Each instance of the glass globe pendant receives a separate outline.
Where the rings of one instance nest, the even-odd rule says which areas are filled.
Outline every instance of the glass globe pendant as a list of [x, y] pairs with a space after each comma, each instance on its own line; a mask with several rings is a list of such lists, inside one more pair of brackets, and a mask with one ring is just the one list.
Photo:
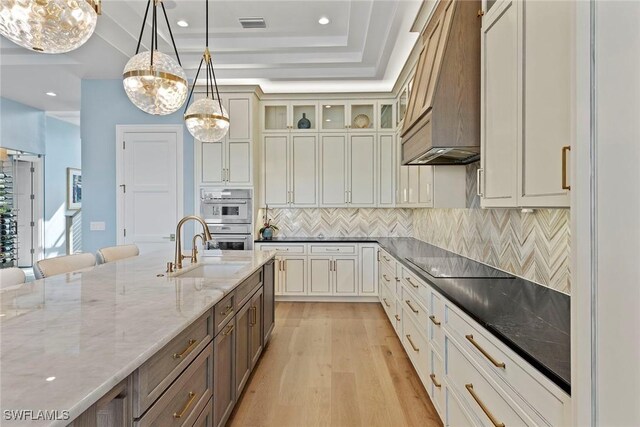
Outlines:
[[[184, 119], [187, 127], [192, 136], [202, 142], [216, 142], [221, 140], [228, 133], [230, 121], [227, 111], [223, 107], [219, 93], [211, 56], [209, 49], [209, 13], [208, 0], [205, 0], [206, 6], [206, 47], [193, 83], [185, 109]], [[193, 104], [189, 105], [192, 96], [203, 64], [205, 65], [206, 83], [206, 98], [197, 100]]]
[[8, 39], [21, 46], [38, 52], [54, 54], [65, 53], [76, 49], [85, 43], [92, 35], [96, 27], [97, 17], [101, 12], [101, 5], [100, 0], [1, 0], [0, 5], [0, 33]]
[[[153, 115], [165, 115], [173, 113], [179, 109], [185, 102], [188, 90], [188, 84], [185, 72], [182, 68], [178, 54], [164, 6], [160, 0], [153, 0], [151, 50], [146, 52], [139, 53], [140, 46], [149, 9], [152, 0], [149, 0], [143, 21], [135, 56], [128, 61], [123, 72], [123, 83], [126, 94], [132, 103], [141, 110]], [[161, 4], [170, 34], [177, 60], [157, 50], [158, 43], [157, 38], [157, 3]]]

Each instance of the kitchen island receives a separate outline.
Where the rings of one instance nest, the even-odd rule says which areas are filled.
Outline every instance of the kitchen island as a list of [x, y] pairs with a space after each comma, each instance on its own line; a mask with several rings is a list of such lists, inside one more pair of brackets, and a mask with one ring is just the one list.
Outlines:
[[[262, 292], [262, 282], [269, 283], [267, 267], [274, 253], [229, 251], [217, 259], [205, 258], [206, 268], [203, 278], [188, 271], [182, 276], [168, 277], [164, 267], [172, 255], [168, 252], [155, 253], [101, 265], [91, 269], [52, 277], [2, 291], [0, 316], [0, 357], [2, 426], [29, 425], [48, 426], [67, 425], [89, 409], [118, 385], [128, 382], [137, 389], [153, 376], [135, 375], [148, 361], [173, 344], [185, 350], [168, 355], [177, 363], [190, 362], [211, 349], [216, 329], [224, 327], [227, 335], [240, 329], [234, 322], [234, 316], [243, 310], [251, 312], [249, 327], [258, 324], [258, 311], [253, 305], [249, 307], [250, 292]], [[137, 420], [147, 415], [148, 404], [141, 398], [136, 401], [129, 387], [123, 410]], [[207, 340], [176, 342], [183, 332], [201, 320]], [[233, 306], [234, 294], [254, 279], [261, 281], [239, 295]], [[231, 301], [231, 306], [221, 313], [215, 311], [216, 303]], [[147, 399], [162, 394], [160, 390], [151, 390]], [[225, 314], [219, 323], [215, 314]], [[208, 370], [215, 369], [208, 360]], [[247, 308], [239, 307], [239, 303], [246, 303]], [[187, 408], [183, 400], [179, 406]], [[219, 268], [220, 274], [216, 274], [216, 264]]]

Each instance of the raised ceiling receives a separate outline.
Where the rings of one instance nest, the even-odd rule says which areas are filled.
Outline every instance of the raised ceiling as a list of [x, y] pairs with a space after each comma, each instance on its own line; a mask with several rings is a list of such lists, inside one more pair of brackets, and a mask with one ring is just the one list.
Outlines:
[[[423, 0], [299, 0], [291, 1], [269, 0], [210, 0], [211, 32], [210, 44], [217, 76], [221, 85], [258, 84], [265, 93], [318, 92], [385, 92], [390, 91], [418, 36], [409, 31]], [[145, 0], [103, 1], [103, 12], [94, 35], [87, 43], [76, 51], [61, 55], [38, 54], [24, 49], [0, 37], [1, 95], [47, 111], [71, 111], [80, 109], [80, 79], [119, 79], [125, 64], [134, 53], [146, 4]], [[204, 0], [164, 0], [183, 66], [190, 79], [194, 78], [204, 46]], [[159, 19], [160, 50], [172, 54], [169, 35], [162, 15]], [[266, 29], [243, 29], [238, 20], [244, 17], [263, 17], [266, 23]], [[318, 20], [323, 15], [330, 19], [329, 25], [319, 25]], [[145, 48], [149, 44], [150, 30], [148, 26], [143, 41]], [[189, 22], [187, 29], [176, 26], [178, 19]], [[50, 91], [57, 93], [55, 98], [44, 94]]]

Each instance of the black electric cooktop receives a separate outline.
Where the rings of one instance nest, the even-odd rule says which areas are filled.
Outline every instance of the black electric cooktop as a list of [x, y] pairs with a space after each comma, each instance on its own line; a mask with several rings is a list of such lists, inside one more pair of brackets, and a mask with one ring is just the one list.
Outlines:
[[470, 259], [459, 256], [451, 257], [427, 257], [405, 258], [413, 265], [435, 278], [474, 278], [511, 279], [514, 277], [506, 273]]

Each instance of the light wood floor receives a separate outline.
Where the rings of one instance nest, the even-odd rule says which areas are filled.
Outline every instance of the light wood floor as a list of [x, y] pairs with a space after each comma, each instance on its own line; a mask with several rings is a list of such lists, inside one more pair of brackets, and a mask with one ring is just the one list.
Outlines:
[[430, 400], [415, 372], [381, 306], [373, 303], [282, 303], [276, 305], [276, 326], [271, 340], [228, 424], [233, 427], [266, 426], [291, 427], [334, 426], [418, 426], [425, 427], [442, 425]]

